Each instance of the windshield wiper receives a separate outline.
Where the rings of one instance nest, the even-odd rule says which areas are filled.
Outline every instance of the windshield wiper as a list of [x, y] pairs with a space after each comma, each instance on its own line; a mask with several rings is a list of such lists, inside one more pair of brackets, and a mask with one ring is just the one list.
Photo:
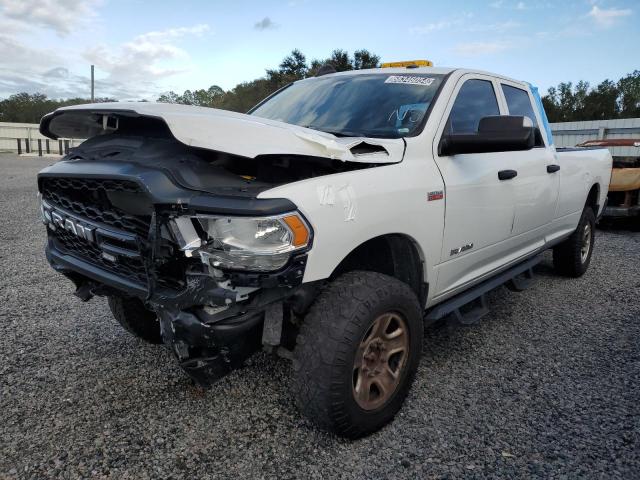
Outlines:
[[342, 131], [333, 131], [324, 129], [317, 126], [311, 125], [301, 125], [302, 127], [312, 129], [318, 131], [331, 134], [338, 137], [359, 137], [364, 136], [356, 132]]

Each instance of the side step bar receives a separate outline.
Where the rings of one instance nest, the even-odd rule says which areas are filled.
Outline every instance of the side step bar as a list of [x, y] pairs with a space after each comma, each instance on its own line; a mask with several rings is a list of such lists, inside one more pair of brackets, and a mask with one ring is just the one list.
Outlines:
[[[533, 276], [533, 269], [542, 259], [542, 255], [536, 255], [528, 260], [508, 269], [449, 299], [427, 311], [424, 318], [427, 325], [443, 318], [450, 314], [462, 325], [472, 325], [489, 312], [486, 301], [486, 293], [508, 282], [508, 288], [519, 292], [530, 286]], [[475, 303], [469, 310], [462, 312], [460, 308]], [[525, 278], [518, 278], [521, 274]]]

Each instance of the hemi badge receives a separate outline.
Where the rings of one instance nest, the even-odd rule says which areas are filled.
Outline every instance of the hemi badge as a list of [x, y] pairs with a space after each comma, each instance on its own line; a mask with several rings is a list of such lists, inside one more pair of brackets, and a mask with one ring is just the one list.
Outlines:
[[433, 191], [428, 193], [428, 201], [431, 201], [440, 200], [444, 198], [444, 195], [442, 190], [438, 190], [440, 191]]

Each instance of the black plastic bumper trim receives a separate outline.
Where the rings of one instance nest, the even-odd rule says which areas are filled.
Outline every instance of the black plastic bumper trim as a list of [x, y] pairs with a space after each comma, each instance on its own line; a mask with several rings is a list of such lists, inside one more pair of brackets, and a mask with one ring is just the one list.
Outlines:
[[74, 256], [62, 253], [49, 243], [46, 248], [46, 255], [49, 262], [55, 269], [70, 270], [78, 273], [95, 281], [116, 289], [144, 298], [147, 294], [147, 289], [145, 285], [130, 281], [118, 275], [112, 273], [79, 259]]

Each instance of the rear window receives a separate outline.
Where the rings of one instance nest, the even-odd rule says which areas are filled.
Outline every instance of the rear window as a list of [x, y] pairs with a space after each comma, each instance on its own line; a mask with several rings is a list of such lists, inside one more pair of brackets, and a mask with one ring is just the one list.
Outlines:
[[[533, 122], [533, 126], [537, 128], [538, 126], [535, 113], [529, 95], [525, 90], [508, 85], [501, 84], [502, 89], [504, 94], [508, 109], [510, 115], [526, 116]], [[540, 147], [544, 146], [544, 142], [538, 128], [536, 134], [535, 146]]]
[[510, 115], [515, 115], [526, 116], [532, 120], [534, 126], [538, 127], [536, 118], [528, 93], [524, 90], [514, 87], [508, 85], [502, 84], [502, 88], [507, 104]]

